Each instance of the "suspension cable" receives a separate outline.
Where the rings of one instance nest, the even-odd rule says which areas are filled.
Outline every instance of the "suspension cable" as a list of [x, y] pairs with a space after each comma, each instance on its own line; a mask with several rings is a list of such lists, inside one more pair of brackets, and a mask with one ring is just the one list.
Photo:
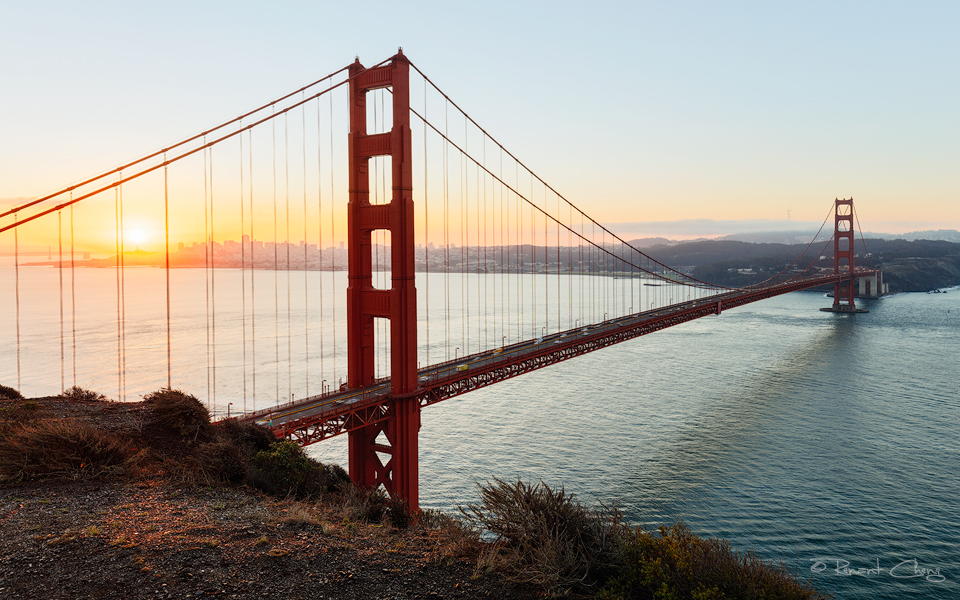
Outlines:
[[[354, 75], [313, 95], [273, 113], [268, 116], [220, 137], [210, 142], [206, 142], [201, 145], [155, 165], [143, 169], [127, 177], [101, 187], [53, 207], [16, 221], [0, 228], [0, 233], [64, 208], [113, 188], [122, 183], [130, 181], [157, 170], [168, 164], [176, 162], [258, 126], [263, 123], [288, 112], [310, 101], [346, 84], [358, 75]], [[64, 190], [57, 193], [29, 203], [29, 207], [60, 195], [68, 190]], [[370, 69], [376, 68], [392, 59], [387, 59]], [[164, 153], [160, 151], [150, 156], [155, 157]], [[195, 136], [190, 140], [195, 140], [202, 136]], [[10, 214], [9, 210], [0, 217]], [[97, 181], [100, 177], [91, 180]]]
[[[120, 174], [125, 170], [148, 160], [165, 154], [174, 149], [207, 136], [212, 133], [235, 123], [240, 122], [245, 118], [262, 111], [294, 96], [348, 69], [349, 65], [336, 70], [329, 75], [292, 92], [212, 128], [202, 132], [150, 154], [88, 179], [29, 202], [0, 214], [0, 218], [10, 215], [69, 192], [114, 174]], [[326, 93], [332, 87], [319, 94]]]
[[[601, 224], [595, 221], [587, 215], [578, 207], [560, 194], [550, 186], [510, 152], [483, 128], [475, 121], [413, 63], [409, 64], [439, 93], [462, 114], [468, 120], [493, 142], [499, 146], [512, 158], [535, 178], [541, 182], [565, 201], [619, 241], [626, 243]], [[665, 265], [654, 259], [650, 259], [662, 267], [683, 277], [697, 282], [712, 288], [731, 289], [733, 288], [724, 288], [699, 281]], [[415, 115], [422, 119], [412, 108], [411, 110]], [[629, 246], [642, 254], [644, 254], [631, 246]]]
[[[644, 268], [647, 273], [666, 282], [674, 281], [665, 275], [667, 270], [693, 283], [687, 284], [715, 290], [725, 289], [729, 290], [736, 289], [700, 281], [661, 263], [638, 250], [634, 249], [642, 256], [653, 262], [664, 270], [664, 274]], [[437, 128], [424, 119], [417, 111], [411, 108], [411, 113], [420, 119], [445, 140], [447, 144], [455, 148], [465, 159], [473, 162], [490, 175], [496, 177], [493, 173], [488, 170], [445, 134], [440, 132]], [[518, 187], [512, 187], [511, 191], [518, 196], [518, 203], [520, 199], [531, 206], [533, 210], [540, 212], [548, 219], [552, 220], [568, 230], [573, 231], [570, 226], [561, 222], [555, 217], [545, 212], [527, 197], [519, 193]], [[600, 227], [604, 235], [609, 234], [619, 240], [617, 236], [588, 216], [583, 214], [595, 227]], [[612, 252], [603, 246], [597, 246], [596, 242], [588, 240], [589, 243], [605, 254], [613, 256]], [[531, 179], [543, 180], [538, 177], [531, 171], [524, 166], [525, 170], [531, 174]], [[523, 164], [515, 159], [518, 169]], [[547, 185], [547, 188], [559, 195], [560, 194]], [[567, 201], [574, 209], [579, 210], [575, 205]], [[512, 157], [510, 153], [504, 149], [506, 153]]]

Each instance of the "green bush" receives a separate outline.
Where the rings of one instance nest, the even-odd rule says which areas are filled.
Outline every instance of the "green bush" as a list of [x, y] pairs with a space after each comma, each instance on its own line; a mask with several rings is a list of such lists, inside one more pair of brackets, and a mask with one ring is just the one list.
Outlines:
[[36, 424], [22, 427], [0, 440], [0, 480], [10, 482], [34, 479], [94, 479], [123, 474], [135, 467], [141, 456], [126, 442], [110, 434], [102, 432], [84, 423], [61, 421], [42, 421]]
[[319, 498], [329, 493], [342, 493], [350, 483], [349, 477], [343, 469], [336, 465], [324, 465], [306, 455], [301, 447], [288, 439], [272, 443], [269, 449], [257, 452], [250, 460], [248, 482], [253, 486], [271, 495], [304, 499], [309, 498]]
[[210, 415], [205, 406], [195, 397], [178, 390], [162, 389], [144, 396], [144, 401], [152, 405], [154, 414], [154, 425], [172, 432], [180, 436], [183, 441], [194, 442], [206, 440], [211, 431]]
[[76, 386], [72, 386], [66, 390], [61, 394], [61, 397], [77, 401], [88, 401], [99, 402], [109, 400], [106, 396], [97, 392]]
[[17, 390], [13, 388], [4, 385], [0, 385], [0, 399], [7, 399], [16, 400], [23, 399], [22, 394]]
[[752, 553], [741, 554], [731, 549], [729, 541], [713, 538], [702, 538], [693, 534], [684, 524], [678, 523], [670, 527], [661, 527], [654, 533], [639, 529], [630, 532], [625, 539], [623, 550], [624, 564], [620, 572], [595, 596], [599, 600], [621, 600], [644, 599], [669, 600], [677, 599], [714, 600], [727, 599], [760, 600], [765, 599], [806, 600], [826, 598], [823, 594], [796, 581], [783, 567], [764, 562]]
[[554, 490], [542, 482], [532, 486], [519, 481], [510, 484], [495, 478], [494, 483], [478, 484], [481, 503], [461, 508], [461, 512], [473, 526], [494, 536], [495, 540], [480, 561], [490, 568], [506, 570], [518, 580], [541, 585], [550, 596], [588, 591], [604, 581], [619, 566], [621, 533], [624, 529], [621, 514], [614, 508], [603, 506], [595, 509], [584, 506], [562, 488]]

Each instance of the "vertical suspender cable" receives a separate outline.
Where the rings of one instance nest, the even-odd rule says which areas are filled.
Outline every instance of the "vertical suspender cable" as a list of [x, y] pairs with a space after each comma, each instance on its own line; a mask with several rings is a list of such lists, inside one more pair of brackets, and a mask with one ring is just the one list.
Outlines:
[[70, 264], [71, 286], [71, 310], [72, 332], [72, 356], [73, 378], [73, 386], [77, 387], [76, 362], [77, 354], [76, 331], [76, 319], [75, 266], [74, 237], [74, 216], [73, 214], [74, 208], [72, 204], [70, 207]]
[[430, 353], [430, 318], [429, 309], [431, 302], [429, 289], [430, 275], [429, 252], [429, 239], [428, 176], [428, 151], [427, 146], [428, 132], [426, 119], [427, 117], [427, 83], [424, 79], [424, 91], [423, 102], [424, 118], [423, 122], [424, 130], [423, 136], [424, 152], [424, 190], [423, 194], [424, 200], [424, 241], [425, 275], [425, 295], [426, 299], [425, 306], [425, 335], [427, 352], [426, 357], [426, 365], [432, 364]]
[[549, 235], [548, 231], [549, 225], [547, 198], [548, 194], [547, 186], [544, 185], [544, 272], [545, 309], [544, 314], [545, 332], [549, 334], [550, 328], [549, 314], [550, 304], [549, 294], [550, 290], [549, 279]]
[[530, 219], [531, 242], [531, 258], [530, 269], [532, 285], [532, 308], [531, 331], [532, 337], [538, 337], [538, 299], [537, 284], [538, 274], [536, 266], [537, 250], [537, 241], [536, 212], [534, 202], [534, 182], [532, 173], [531, 172], [529, 201], [531, 220]]
[[211, 146], [209, 165], [210, 187], [210, 277], [211, 321], [211, 363], [212, 385], [212, 400], [214, 408], [216, 408], [217, 374], [216, 345], [216, 328], [215, 275], [216, 271], [215, 252], [216, 248], [215, 235], [214, 206], [215, 197], [214, 188], [214, 172], [213, 149]]
[[[242, 133], [238, 136], [239, 142], [239, 171], [240, 183], [239, 190], [240, 224], [241, 264], [240, 278], [241, 282], [241, 316], [242, 350], [242, 389], [243, 413], [247, 412], [246, 402], [247, 398], [247, 350], [246, 317], [246, 244], [244, 238], [245, 219], [244, 208], [244, 164], [243, 137]], [[242, 128], [242, 119], [239, 124]]]
[[309, 397], [309, 328], [308, 323], [309, 316], [308, 273], [308, 247], [307, 182], [306, 134], [306, 104], [301, 106], [302, 126], [302, 160], [303, 198], [304, 254], [303, 258], [304, 294], [304, 332], [305, 364], [304, 375], [305, 384], [304, 398]]
[[276, 120], [272, 118], [271, 123], [272, 127], [273, 185], [274, 243], [274, 270], [275, 304], [274, 314], [275, 326], [275, 377], [276, 387], [275, 396], [277, 404], [279, 405], [281, 396], [280, 397], [279, 375], [280, 371], [279, 354], [279, 290], [278, 237], [277, 173], [276, 164]]
[[[487, 286], [488, 282], [487, 263], [487, 246], [488, 242], [487, 237], [487, 195], [486, 176], [483, 176], [483, 274], [484, 287], [483, 294], [484, 306], [483, 310], [484, 314], [484, 349], [488, 348], [488, 291]], [[484, 168], [486, 168], [486, 135], [483, 138], [483, 154]], [[481, 176], [478, 168], [478, 178]]]
[[445, 121], [444, 138], [442, 143], [444, 168], [443, 173], [443, 207], [444, 235], [444, 340], [444, 360], [449, 361], [450, 329], [450, 316], [449, 251], [449, 145], [448, 138], [449, 120], [448, 116], [449, 110], [449, 103], [445, 98]]
[[64, 337], [63, 276], [62, 235], [62, 211], [57, 211], [58, 219], [58, 263], [59, 285], [60, 328], [61, 366], [61, 393], [66, 390], [65, 383], [65, 362]]
[[335, 204], [334, 163], [333, 157], [334, 145], [333, 118], [333, 93], [331, 92], [329, 96], [330, 130], [330, 179], [331, 195], [330, 208], [331, 246], [332, 250], [331, 269], [332, 308], [333, 356], [337, 357], [337, 346], [336, 325], [337, 321], [336, 308], [336, 256], [335, 233], [335, 222], [334, 218]]
[[[211, 401], [211, 338], [210, 283], [210, 259], [212, 248], [212, 239], [209, 233], [209, 227], [208, 218], [209, 214], [208, 199], [208, 185], [209, 181], [208, 164], [208, 156], [209, 150], [203, 150], [204, 163], [204, 239], [205, 263], [204, 268], [206, 300], [206, 366], [207, 388], [207, 404], [209, 409]], [[204, 146], [207, 140], [204, 136]]]
[[[125, 250], [123, 205], [123, 188], [121, 184], [117, 186], [119, 201], [119, 263], [120, 285], [120, 305], [121, 309], [120, 318], [121, 342], [121, 389], [121, 401], [125, 401], [126, 395], [126, 378], [125, 317]], [[117, 175], [122, 181], [122, 171]]]
[[[165, 163], [164, 168], [164, 211], [165, 233], [165, 256], [166, 308], [167, 376], [168, 374], [167, 389], [172, 389], [171, 345], [171, 327], [170, 270], [169, 233], [169, 211], [168, 188], [168, 168]], [[166, 156], [164, 153], [164, 162], [166, 163]]]
[[[467, 326], [469, 317], [469, 303], [466, 296], [465, 285], [467, 261], [465, 255], [465, 245], [464, 238], [465, 216], [464, 197], [466, 178], [464, 171], [464, 167], [466, 159], [462, 152], [459, 158], [460, 174], [460, 246], [461, 253], [460, 264], [461, 302], [461, 343], [464, 344], [464, 354], [466, 354], [469, 340], [469, 327]], [[466, 131], [467, 123], [464, 119], [465, 131], [465, 140], [464, 145], [467, 146], [466, 137], [467, 133]]]
[[318, 252], [317, 275], [320, 299], [319, 304], [319, 320], [321, 325], [319, 335], [321, 393], [324, 392], [322, 381], [325, 373], [324, 368], [324, 330], [323, 321], [324, 317], [323, 282], [323, 247], [322, 243], [323, 235], [322, 219], [323, 215], [322, 208], [322, 165], [321, 142], [321, 125], [320, 100], [317, 99], [317, 150], [318, 218]]
[[[478, 301], [477, 306], [478, 314], [481, 310], [481, 298], [483, 299], [482, 309], [483, 313], [483, 318], [478, 318], [478, 335], [477, 340], [478, 346], [478, 350], [486, 349], [486, 276], [483, 277], [483, 293], [481, 297], [480, 276], [481, 262], [480, 258], [481, 238], [480, 210], [481, 206], [480, 188], [482, 177], [479, 165], [477, 165], [477, 186], [477, 246], [476, 254], [477, 266], [477, 287]], [[483, 251], [485, 256], [486, 251], [485, 210], [485, 180], [483, 180], [484, 188], [484, 211], [483, 220], [484, 224], [483, 233]], [[484, 344], [482, 348], [480, 346], [481, 328], [483, 332]]]
[[578, 240], [579, 290], [578, 310], [579, 320], [580, 324], [585, 324], [584, 315], [584, 298], [583, 300], [585, 284], [583, 276], [583, 250], [584, 226], [583, 213], [580, 213], [581, 223], [581, 231]]
[[333, 350], [333, 356], [337, 357], [337, 281], [336, 277], [337, 273], [337, 248], [336, 243], [337, 237], [334, 228], [334, 223], [333, 214], [336, 196], [334, 188], [333, 177], [333, 91], [329, 95], [330, 101], [330, 216], [330, 247], [333, 251], [333, 255], [330, 260], [330, 280], [332, 292], [331, 293], [331, 309], [333, 312]]
[[505, 343], [506, 326], [505, 321], [505, 304], [504, 269], [506, 265], [504, 254], [504, 242], [503, 238], [504, 228], [504, 211], [503, 194], [504, 190], [503, 177], [503, 151], [501, 147], [499, 154], [500, 207], [500, 258], [499, 265], [501, 284], [501, 321], [500, 325], [501, 339], [501, 344]]
[[114, 188], [115, 194], [115, 222], [116, 248], [115, 265], [116, 287], [117, 309], [117, 351], [118, 401], [122, 399], [122, 373], [121, 350], [121, 303], [120, 276], [120, 222], [119, 211], [118, 188]]
[[292, 335], [291, 282], [290, 241], [290, 200], [289, 157], [289, 127], [288, 120], [289, 112], [284, 112], [284, 150], [285, 172], [285, 209], [286, 227], [285, 244], [286, 256], [285, 271], [287, 288], [286, 292], [287, 309], [286, 313], [287, 323], [287, 366], [288, 376], [287, 385], [288, 389], [284, 401], [289, 401], [292, 396]]
[[[254, 213], [253, 204], [254, 196], [252, 135], [254, 131], [251, 129], [248, 134], [249, 172], [249, 203], [250, 225], [250, 278], [251, 300], [251, 344], [252, 384], [251, 397], [253, 410], [256, 410], [256, 378], [257, 364], [255, 348], [256, 332], [255, 288], [256, 266], [255, 258]], [[246, 410], [246, 403], [243, 408]]]
[[[15, 293], [16, 315], [16, 330], [17, 352], [17, 388], [19, 391], [22, 387], [21, 374], [21, 353], [20, 330], [19, 273], [19, 255], [18, 232], [18, 228], [14, 228], [15, 254]], [[18, 214], [14, 212], [14, 220], [18, 220]]]
[[515, 184], [514, 189], [518, 191], [515, 193], [516, 199], [516, 238], [517, 250], [516, 254], [517, 288], [517, 304], [519, 311], [519, 319], [517, 322], [517, 342], [522, 340], [523, 321], [524, 313], [522, 301], [524, 274], [522, 269], [524, 258], [522, 255], [523, 249], [521, 233], [522, 231], [522, 211], [520, 206], [519, 185], [519, 164], [515, 161]]

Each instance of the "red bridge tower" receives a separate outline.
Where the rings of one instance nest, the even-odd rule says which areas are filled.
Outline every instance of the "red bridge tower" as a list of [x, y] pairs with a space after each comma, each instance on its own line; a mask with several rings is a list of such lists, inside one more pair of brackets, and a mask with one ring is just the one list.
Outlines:
[[[349, 434], [349, 472], [356, 485], [370, 489], [382, 483], [391, 497], [406, 500], [412, 510], [418, 509], [418, 434], [420, 426], [420, 408], [416, 399], [409, 397], [417, 388], [416, 294], [414, 264], [414, 218], [412, 192], [411, 138], [409, 100], [409, 63], [401, 50], [387, 65], [365, 70], [358, 60], [350, 67], [349, 99], [350, 103], [348, 239], [348, 388], [363, 388], [372, 384], [375, 376], [374, 318], [390, 318], [390, 338], [392, 399], [381, 422], [354, 429]], [[388, 290], [374, 289], [372, 277], [371, 232], [383, 228], [391, 233], [392, 287]], [[386, 87], [392, 87], [393, 125], [391, 132], [367, 135], [366, 92]], [[392, 200], [385, 204], [371, 204], [368, 160], [376, 156], [390, 156], [392, 167]], [[384, 465], [381, 455], [389, 457]]]
[[835, 199], [834, 265], [834, 275], [847, 274], [834, 284], [834, 298], [832, 307], [820, 310], [833, 312], [858, 313], [870, 311], [857, 308], [854, 301], [855, 283], [854, 247], [853, 198], [848, 199]]

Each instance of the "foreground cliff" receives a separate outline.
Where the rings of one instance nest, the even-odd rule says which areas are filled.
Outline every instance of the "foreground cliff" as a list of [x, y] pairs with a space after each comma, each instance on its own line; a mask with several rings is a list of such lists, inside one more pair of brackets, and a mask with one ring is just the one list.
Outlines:
[[566, 597], [614, 600], [655, 597], [696, 598], [824, 598], [780, 567], [735, 551], [722, 539], [698, 537], [680, 523], [654, 531], [627, 526], [615, 507], [586, 507], [562, 489], [496, 480], [480, 486], [480, 502], [463, 508], [460, 519], [430, 511], [414, 514], [379, 491], [357, 490], [341, 468], [312, 461], [292, 442], [277, 441], [264, 429], [227, 420], [212, 424], [201, 402], [176, 390], [159, 390], [138, 403], [113, 403], [92, 392], [73, 387], [60, 397], [28, 399], [0, 384], [0, 594], [5, 598], [95, 598], [99, 600], [142, 598], [515, 598]]

